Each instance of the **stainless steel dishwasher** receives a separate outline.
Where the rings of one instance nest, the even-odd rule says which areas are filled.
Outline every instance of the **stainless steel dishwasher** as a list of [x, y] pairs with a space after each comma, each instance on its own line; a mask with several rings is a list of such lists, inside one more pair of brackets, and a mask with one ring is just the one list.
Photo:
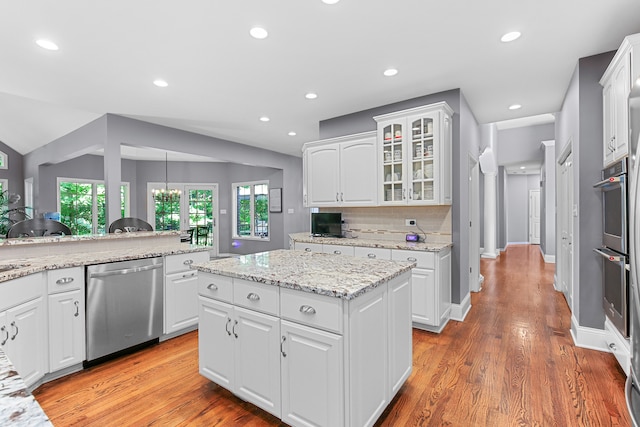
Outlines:
[[163, 262], [160, 257], [87, 266], [86, 271], [86, 327], [87, 363], [152, 340], [157, 341], [162, 332], [163, 292]]

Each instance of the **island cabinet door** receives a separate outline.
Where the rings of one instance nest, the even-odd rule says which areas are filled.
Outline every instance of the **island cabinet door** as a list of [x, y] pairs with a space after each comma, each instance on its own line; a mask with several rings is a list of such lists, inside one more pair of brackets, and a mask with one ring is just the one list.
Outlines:
[[412, 304], [411, 297], [411, 273], [409, 272], [392, 280], [389, 284], [388, 294], [389, 308], [389, 366], [391, 394], [390, 399], [395, 395], [408, 378], [412, 369], [412, 315], [411, 308]]
[[281, 320], [282, 409], [282, 419], [285, 423], [295, 426], [319, 427], [324, 426], [344, 426], [344, 380], [343, 357], [343, 336]]
[[199, 370], [200, 374], [228, 390], [233, 391], [235, 361], [234, 356], [233, 315], [233, 306], [216, 300], [200, 296], [198, 345], [199, 349]]
[[82, 362], [85, 358], [85, 324], [84, 289], [77, 290], [49, 295], [48, 299], [49, 317], [49, 371], [53, 372]]
[[165, 276], [165, 297], [164, 301], [165, 315], [165, 333], [167, 334], [175, 332], [198, 323], [198, 275], [197, 271], [186, 271]]
[[412, 304], [413, 322], [435, 326], [439, 325], [436, 312], [435, 271], [432, 269], [414, 268], [412, 271]]
[[232, 334], [235, 339], [235, 380], [234, 393], [245, 400], [252, 403], [278, 417], [281, 413], [280, 384], [280, 318], [239, 307], [234, 307], [235, 316]]

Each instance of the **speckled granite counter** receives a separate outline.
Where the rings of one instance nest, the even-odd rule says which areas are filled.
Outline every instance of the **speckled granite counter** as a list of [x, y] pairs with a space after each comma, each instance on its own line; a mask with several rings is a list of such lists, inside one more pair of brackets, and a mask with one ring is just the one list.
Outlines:
[[375, 248], [396, 249], [404, 250], [427, 251], [438, 252], [444, 249], [452, 246], [452, 243], [406, 242], [401, 242], [385, 240], [354, 238], [344, 238], [316, 237], [312, 236], [307, 232], [290, 234], [289, 236], [294, 242], [339, 245], [346, 246], [354, 246]]
[[48, 418], [33, 396], [27, 391], [24, 383], [7, 357], [4, 352], [0, 348], [0, 425], [5, 426], [11, 425], [30, 426], [52, 426]]
[[64, 268], [138, 259], [202, 251], [207, 251], [210, 247], [197, 246], [186, 243], [175, 243], [169, 245], [146, 247], [135, 247], [124, 249], [79, 253], [52, 255], [35, 258], [20, 258], [0, 261], [0, 266], [15, 266], [15, 268], [0, 273], [0, 282], [6, 281], [42, 271]]
[[411, 269], [416, 263], [379, 260], [291, 250], [277, 250], [273, 251], [224, 259], [191, 265], [192, 267], [204, 272], [239, 278], [272, 285], [346, 299], [350, 300]]
[[62, 243], [88, 241], [110, 240], [117, 239], [129, 239], [152, 238], [160, 236], [179, 236], [181, 231], [139, 231], [141, 232], [129, 233], [95, 234], [85, 235], [55, 236], [33, 237], [27, 237], [4, 239], [0, 239], [0, 246], [12, 246], [37, 245], [53, 243], [57, 244]]

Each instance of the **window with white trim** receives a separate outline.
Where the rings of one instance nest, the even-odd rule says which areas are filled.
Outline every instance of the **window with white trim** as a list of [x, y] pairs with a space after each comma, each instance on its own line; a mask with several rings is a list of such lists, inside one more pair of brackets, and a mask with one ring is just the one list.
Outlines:
[[8, 180], [6, 179], [0, 179], [0, 193], [5, 192], [3, 191], [8, 190]]
[[252, 182], [236, 183], [232, 184], [233, 194], [233, 238], [259, 239], [269, 239], [269, 198], [268, 193], [269, 185], [268, 181], [256, 181]]
[[8, 169], [8, 158], [7, 154], [1, 151], [0, 152], [0, 169]]

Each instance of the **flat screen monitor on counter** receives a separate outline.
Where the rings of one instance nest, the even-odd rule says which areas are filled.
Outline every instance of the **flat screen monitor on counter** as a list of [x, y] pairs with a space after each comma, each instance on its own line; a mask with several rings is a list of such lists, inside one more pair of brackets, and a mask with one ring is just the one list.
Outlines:
[[311, 213], [311, 232], [313, 236], [321, 236], [342, 237], [342, 222], [341, 213], [328, 213], [320, 212], [320, 213]]

